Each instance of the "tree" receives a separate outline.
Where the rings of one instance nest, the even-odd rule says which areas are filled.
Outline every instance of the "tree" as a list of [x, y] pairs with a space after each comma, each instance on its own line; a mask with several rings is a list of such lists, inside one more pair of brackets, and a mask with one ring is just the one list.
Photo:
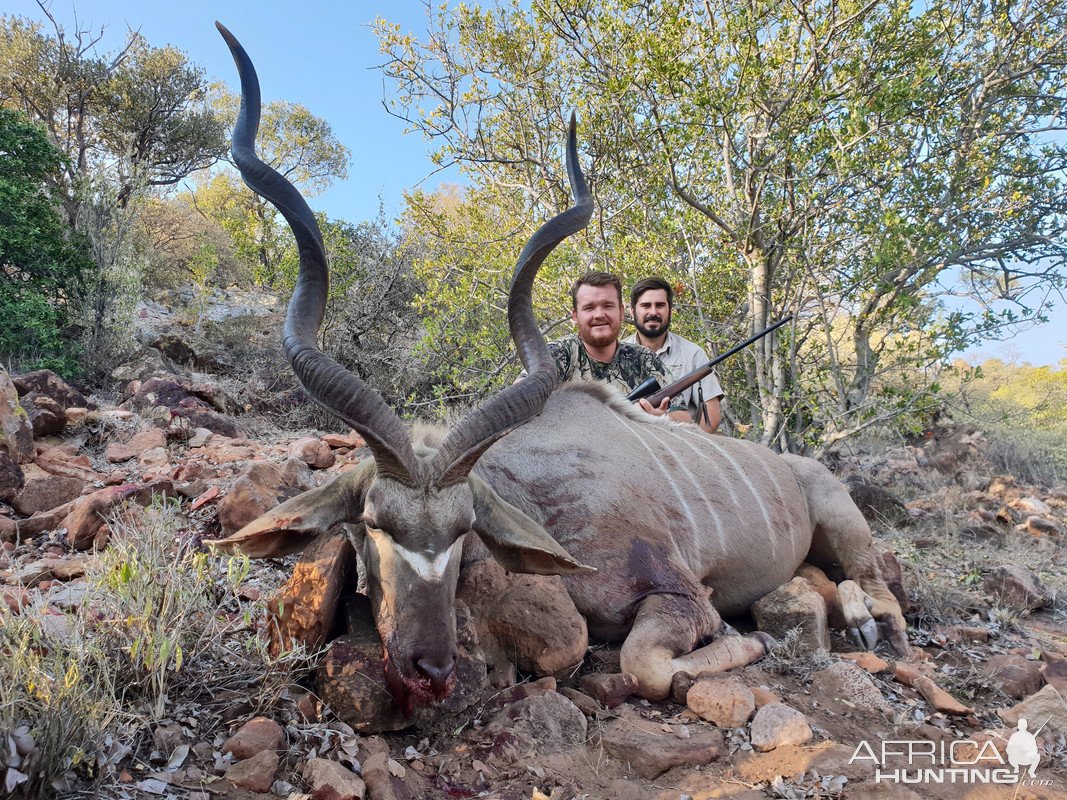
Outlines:
[[84, 288], [85, 278], [92, 266], [86, 254], [83, 239], [64, 228], [57, 211], [57, 202], [47, 188], [47, 179], [61, 168], [62, 159], [43, 131], [16, 112], [0, 108], [0, 281], [0, 361], [17, 363], [28, 368], [46, 366], [68, 374], [73, 366], [72, 341], [68, 329], [77, 296]]
[[[197, 209], [220, 224], [231, 236], [239, 256], [251, 266], [256, 282], [265, 286], [291, 288], [296, 261], [291, 236], [277, 209], [246, 187], [234, 170], [216, 172], [195, 189], [194, 202]], [[350, 151], [334, 136], [330, 124], [299, 104], [275, 100], [264, 107], [256, 146], [261, 158], [284, 175], [308, 197], [327, 189], [335, 180], [346, 180]], [[228, 129], [236, 118], [240, 98], [227, 94], [217, 104]], [[282, 277], [291, 273], [288, 282]]]
[[209, 104], [209, 89], [203, 70], [189, 63], [186, 56], [173, 48], [152, 48], [137, 32], [130, 32], [123, 47], [114, 52], [98, 54], [97, 47], [103, 34], [80, 29], [70, 33], [49, 14], [53, 30], [48, 34], [41, 24], [13, 16], [0, 16], [0, 61], [5, 67], [0, 74], [0, 106], [19, 110], [46, 128], [52, 144], [65, 155], [64, 169], [51, 178], [62, 195], [69, 223], [76, 226], [87, 183], [103, 177], [118, 187], [113, 201], [124, 207], [135, 191], [175, 184], [193, 171], [211, 166], [225, 152], [224, 122]]
[[[1065, 286], [1065, 146], [1051, 134], [1061, 130], [1067, 5], [1062, 0], [962, 5], [950, 2], [807, 0], [798, 3], [661, 0], [639, 3], [578, 0], [537, 0], [430, 11], [430, 35], [422, 42], [379, 20], [377, 29], [396, 90], [390, 108], [437, 144], [440, 165], [457, 164], [479, 189], [511, 187], [527, 199], [528, 215], [542, 217], [545, 196], [558, 197], [563, 176], [550, 140], [560, 136], [563, 109], [577, 108], [598, 211], [586, 243], [609, 269], [637, 253], [643, 272], [672, 271], [693, 289], [709, 323], [698, 339], [724, 345], [793, 311], [797, 318], [788, 334], [764, 341], [731, 367], [728, 418], [753, 425], [764, 442], [790, 450], [832, 444], [864, 427], [916, 408], [935, 387], [922, 376], [969, 343], [1043, 311], [1042, 293]], [[987, 307], [967, 314], [945, 303], [961, 293]], [[993, 313], [995, 299], [1015, 304], [1011, 312]]]

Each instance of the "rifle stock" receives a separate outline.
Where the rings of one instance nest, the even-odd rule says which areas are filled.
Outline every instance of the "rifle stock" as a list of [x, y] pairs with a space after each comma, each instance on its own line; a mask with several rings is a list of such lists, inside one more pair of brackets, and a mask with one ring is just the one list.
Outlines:
[[754, 335], [712, 360], [665, 387], [661, 388], [656, 378], [649, 378], [629, 393], [627, 399], [634, 402], [643, 398], [647, 399], [654, 408], [660, 405], [665, 398], [672, 398], [689, 388], [711, 373], [715, 366], [793, 319], [791, 314]]

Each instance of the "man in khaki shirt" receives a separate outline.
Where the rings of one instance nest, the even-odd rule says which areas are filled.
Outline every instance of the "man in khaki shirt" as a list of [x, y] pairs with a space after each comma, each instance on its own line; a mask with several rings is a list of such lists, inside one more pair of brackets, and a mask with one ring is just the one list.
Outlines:
[[[668, 380], [672, 382], [707, 364], [709, 359], [700, 346], [669, 331], [673, 299], [673, 290], [669, 283], [658, 277], [650, 277], [637, 282], [631, 292], [631, 310], [637, 333], [623, 341], [642, 345], [657, 355], [665, 366]], [[672, 402], [681, 404], [688, 410], [691, 420], [698, 423], [703, 430], [713, 434], [721, 421], [721, 400], [723, 392], [715, 375], [711, 374], [678, 396]], [[702, 407], [699, 399], [702, 395]]]

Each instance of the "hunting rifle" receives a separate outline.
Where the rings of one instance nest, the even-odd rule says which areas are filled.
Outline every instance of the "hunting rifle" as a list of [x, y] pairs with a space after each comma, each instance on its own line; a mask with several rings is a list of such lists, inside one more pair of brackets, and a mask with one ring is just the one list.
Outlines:
[[663, 388], [655, 377], [649, 377], [627, 395], [627, 400], [634, 402], [646, 398], [654, 408], [659, 406], [665, 398], [673, 398], [710, 374], [716, 365], [790, 321], [794, 318], [790, 315], [747, 339], [726, 352]]

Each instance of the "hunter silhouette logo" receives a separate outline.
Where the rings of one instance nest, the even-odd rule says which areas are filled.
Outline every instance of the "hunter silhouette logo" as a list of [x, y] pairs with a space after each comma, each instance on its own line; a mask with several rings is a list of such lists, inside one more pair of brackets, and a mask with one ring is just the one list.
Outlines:
[[1036, 769], [1040, 760], [1040, 755], [1035, 734], [1029, 733], [1027, 729], [1028, 725], [1026, 718], [1020, 718], [1016, 732], [1009, 738], [1006, 750], [1008, 761], [1018, 775], [1021, 767], [1029, 766], [1028, 773], [1031, 778], [1035, 777]]
[[1026, 719], [1021, 718], [1014, 733], [1009, 737], [1005, 746], [1001, 738], [1001, 750], [992, 740], [978, 741], [967, 739], [937, 742], [926, 740], [886, 740], [873, 745], [866, 741], [860, 741], [848, 763], [869, 761], [875, 772], [875, 782], [911, 784], [1006, 784], [1051, 785], [1053, 780], [1036, 780], [1036, 773], [1041, 756], [1036, 737], [1045, 724], [1031, 733]]

